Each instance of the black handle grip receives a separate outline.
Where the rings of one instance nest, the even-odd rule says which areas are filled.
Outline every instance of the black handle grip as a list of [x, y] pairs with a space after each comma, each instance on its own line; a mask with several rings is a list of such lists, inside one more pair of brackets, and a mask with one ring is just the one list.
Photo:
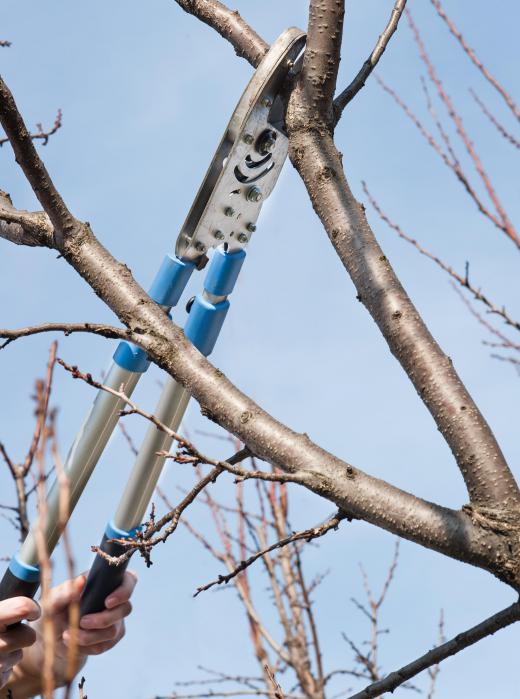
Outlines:
[[[97, 554], [90, 570], [80, 603], [80, 612], [81, 616], [92, 613], [103, 611], [105, 608], [105, 600], [113, 591], [121, 585], [123, 580], [128, 561], [118, 565], [110, 565], [104, 558]], [[108, 539], [105, 534], [100, 546], [101, 550], [111, 556], [119, 556], [129, 550], [120, 544], [113, 542], [108, 544]]]
[[[39, 581], [30, 582], [19, 578], [8, 568], [5, 572], [0, 583], [0, 601], [2, 601], [20, 596], [32, 598], [35, 596], [40, 584]], [[7, 629], [13, 629], [22, 625], [21, 621], [8, 625]]]
[[19, 596], [34, 598], [38, 589], [40, 584], [39, 581], [31, 582], [21, 579], [14, 575], [9, 568], [5, 572], [0, 584], [0, 601]]

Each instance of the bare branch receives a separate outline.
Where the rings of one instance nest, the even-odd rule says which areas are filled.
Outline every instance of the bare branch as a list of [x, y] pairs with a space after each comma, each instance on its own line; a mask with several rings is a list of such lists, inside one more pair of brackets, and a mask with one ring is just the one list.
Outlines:
[[450, 640], [426, 653], [410, 663], [393, 672], [383, 679], [373, 683], [358, 693], [352, 695], [347, 699], [372, 699], [378, 697], [384, 692], [392, 692], [403, 683], [427, 669], [458, 653], [468, 647], [506, 627], [520, 620], [520, 603], [516, 602], [514, 604], [464, 632], [460, 633]]
[[10, 47], [12, 44], [12, 42], [5, 40], [0, 40], [0, 47]]
[[399, 21], [405, 8], [407, 0], [396, 0], [395, 4], [388, 22], [384, 30], [380, 36], [372, 52], [350, 84], [339, 94], [334, 101], [334, 106], [335, 118], [336, 124], [340, 119], [343, 111], [347, 105], [357, 94], [364, 86], [367, 80], [378, 63], [390, 41], [398, 26]]
[[430, 0], [437, 11], [438, 15], [443, 19], [452, 34], [457, 40], [465, 52], [473, 63], [480, 71], [488, 81], [500, 94], [516, 118], [520, 121], [520, 111], [511, 97], [498, 81], [492, 75], [478, 57], [475, 51], [469, 46], [460, 32], [452, 20], [448, 17], [439, 0]]
[[399, 225], [389, 219], [387, 215], [382, 209], [370, 192], [365, 182], [362, 182], [363, 189], [370, 203], [383, 221], [399, 235], [403, 239], [415, 247], [420, 253], [434, 262], [454, 280], [457, 284], [466, 289], [473, 295], [476, 300], [484, 304], [490, 313], [497, 315], [503, 319], [506, 324], [520, 331], [520, 323], [516, 321], [508, 314], [503, 306], [499, 306], [493, 302], [471, 283], [469, 277], [468, 268], [464, 276], [461, 275], [435, 255], [427, 250], [414, 239], [406, 234]]
[[245, 560], [241, 561], [239, 565], [230, 573], [226, 575], [220, 575], [217, 579], [198, 588], [195, 592], [194, 597], [216, 585], [227, 583], [246, 569], [260, 558], [275, 550], [301, 540], [308, 542], [312, 540], [323, 536], [332, 529], [336, 530], [343, 519], [348, 517], [339, 511], [335, 516], [323, 524], [315, 527], [292, 534], [257, 552]]
[[80, 224], [71, 214], [57, 190], [36, 150], [31, 137], [18, 110], [12, 94], [0, 76], [0, 122], [12, 146], [17, 162], [22, 169], [33, 190], [53, 225], [55, 230], [55, 242], [60, 249], [66, 234], [80, 233]]
[[445, 107], [468, 154], [501, 221], [500, 229], [520, 248], [520, 238], [517, 233], [498, 197], [492, 184], [491, 180], [482, 163], [470, 138], [465, 129], [462, 119], [453, 104], [436, 72], [425, 46], [418, 28], [408, 8], [405, 12], [406, 17], [419, 51], [419, 55], [426, 67], [428, 75]]
[[232, 11], [223, 3], [216, 0], [174, 0], [184, 11], [194, 16], [217, 31], [223, 38], [230, 42], [238, 56], [244, 58], [256, 68], [269, 48], [269, 46], [243, 19], [237, 11]]
[[32, 212], [17, 210], [13, 206], [9, 195], [0, 189], [0, 237], [4, 238], [16, 244], [32, 246], [54, 247], [54, 230], [47, 215], [43, 212]]
[[470, 92], [476, 102], [482, 111], [485, 115], [497, 129], [501, 135], [515, 147], [520, 150], [520, 142], [508, 131], [505, 128], [494, 116], [478, 96], [473, 89], [470, 89]]
[[6, 329], [0, 329], [0, 337], [7, 340], [0, 345], [0, 350], [4, 348], [12, 342], [19, 338], [47, 332], [62, 332], [67, 336], [73, 333], [89, 333], [112, 339], [130, 339], [131, 335], [130, 331], [120, 328], [103, 324], [89, 323], [46, 323], [35, 326], [30, 326], [23, 328], [14, 330]]
[[[62, 126], [62, 112], [59, 108], [53, 124], [48, 130], [44, 129], [41, 123], [36, 124], [36, 132], [30, 133], [29, 135], [32, 140], [41, 140], [43, 146], [47, 145], [49, 138], [57, 132]], [[6, 136], [5, 138], [0, 138], [0, 147], [9, 142], [9, 140]]]

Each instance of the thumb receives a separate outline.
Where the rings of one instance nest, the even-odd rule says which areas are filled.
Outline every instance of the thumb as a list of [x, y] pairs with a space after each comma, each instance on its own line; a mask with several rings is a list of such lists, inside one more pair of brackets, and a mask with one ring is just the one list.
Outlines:
[[46, 606], [50, 614], [57, 614], [65, 610], [74, 602], [78, 602], [86, 582], [86, 574], [81, 574], [75, 578], [64, 582], [50, 590]]

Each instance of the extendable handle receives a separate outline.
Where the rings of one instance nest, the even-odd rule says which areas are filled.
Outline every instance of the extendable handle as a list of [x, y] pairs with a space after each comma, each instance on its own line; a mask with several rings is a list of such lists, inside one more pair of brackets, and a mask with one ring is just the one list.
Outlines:
[[[165, 460], [163, 453], [168, 451], [172, 442], [171, 437], [151, 425], [146, 434], [113, 521], [108, 525], [101, 549], [115, 556], [121, 555], [127, 548], [115, 543], [107, 544], [107, 537], [113, 539], [131, 537], [141, 523], [160, 476]], [[246, 255], [244, 251], [229, 252], [219, 248], [214, 253], [204, 284], [204, 292], [196, 297], [191, 305], [185, 329], [185, 335], [201, 353], [207, 356], [212, 352], [230, 305], [227, 297], [233, 289]], [[82, 615], [105, 609], [105, 599], [122, 581], [126, 566], [112, 566], [102, 557], [97, 555], [89, 574], [80, 607]], [[185, 388], [169, 377], [154, 414], [162, 423], [177, 431], [185, 412], [190, 397]]]

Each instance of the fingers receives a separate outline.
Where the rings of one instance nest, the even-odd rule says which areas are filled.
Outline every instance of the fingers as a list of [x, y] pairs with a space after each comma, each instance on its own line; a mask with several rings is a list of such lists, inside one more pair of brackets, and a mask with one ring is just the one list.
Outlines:
[[40, 606], [32, 599], [25, 597], [15, 597], [0, 602], [0, 632], [5, 632], [8, 626], [26, 620], [33, 621], [39, 618], [41, 614]]
[[68, 608], [71, 603], [79, 601], [81, 594], [86, 582], [86, 575], [82, 574], [72, 580], [68, 580], [61, 584], [55, 587], [50, 591], [48, 603], [50, 613], [57, 614]]
[[111, 609], [128, 601], [131, 596], [137, 582], [137, 575], [132, 571], [126, 571], [121, 586], [118, 588], [107, 597], [105, 601], [105, 605], [107, 609]]
[[23, 654], [21, 650], [17, 650], [10, 653], [0, 654], [0, 687], [3, 687], [8, 681], [14, 666], [19, 663], [22, 658]]
[[94, 629], [103, 629], [108, 628], [129, 615], [132, 610], [132, 604], [128, 601], [112, 609], [106, 610], [102, 612], [85, 615], [80, 622], [80, 627], [87, 630]]
[[36, 634], [33, 629], [26, 625], [20, 625], [5, 632], [0, 632], [0, 659], [6, 654], [32, 645], [36, 639]]
[[[118, 643], [125, 634], [125, 623], [121, 620], [108, 628], [88, 631], [80, 629], [77, 633], [78, 653], [82, 655], [97, 655], [108, 650]], [[70, 633], [68, 630], [63, 633], [63, 639], [66, 645], [70, 645]]]

